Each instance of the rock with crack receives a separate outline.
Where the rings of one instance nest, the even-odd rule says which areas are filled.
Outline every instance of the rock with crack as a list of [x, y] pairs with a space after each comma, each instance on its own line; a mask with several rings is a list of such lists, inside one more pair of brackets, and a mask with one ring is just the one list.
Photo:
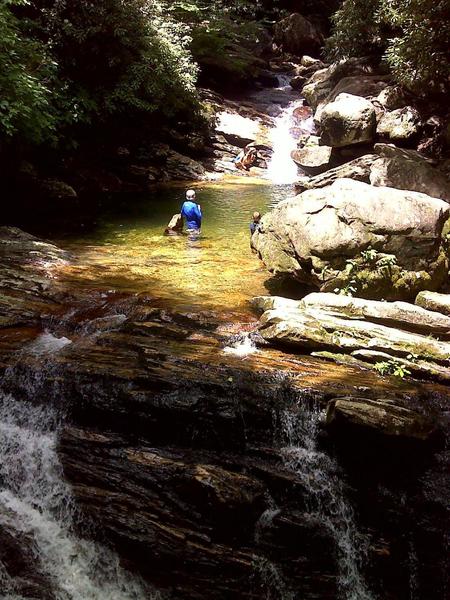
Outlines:
[[328, 294], [313, 293], [298, 301], [274, 297], [259, 297], [254, 299], [253, 305], [263, 311], [260, 321], [260, 332], [263, 338], [272, 343], [283, 344], [313, 351], [329, 352], [325, 358], [333, 358], [333, 353], [348, 353], [354, 359], [368, 363], [388, 361], [398, 361], [406, 370], [420, 376], [432, 376], [444, 381], [450, 381], [450, 320], [447, 316], [434, 313], [413, 305], [401, 302], [379, 302]]
[[335, 87], [342, 79], [351, 76], [364, 76], [375, 73], [368, 59], [351, 58], [336, 62], [325, 68], [319, 70], [314, 73], [303, 88], [302, 92], [307, 101], [314, 110], [319, 106], [319, 104], [324, 102]]
[[316, 287], [323, 291], [345, 290], [350, 285], [359, 296], [390, 300], [414, 298], [420, 290], [437, 289], [445, 281], [448, 262], [441, 238], [444, 224], [450, 211], [447, 203], [420, 193], [397, 190], [385, 187], [376, 187], [348, 179], [339, 179], [329, 186], [308, 191], [279, 203], [275, 209], [263, 216], [259, 230], [252, 238], [253, 245], [270, 271]]
[[373, 164], [379, 157], [374, 154], [367, 154], [346, 163], [328, 170], [322, 173], [309, 178], [305, 177], [296, 182], [295, 187], [296, 192], [299, 193], [308, 189], [322, 188], [330, 185], [339, 179], [347, 178], [366, 183], [370, 183], [370, 170]]
[[416, 151], [401, 149], [391, 145], [379, 143], [374, 146], [375, 152], [380, 158], [372, 164], [370, 171], [370, 183], [375, 186], [385, 186], [403, 190], [408, 190], [425, 193], [433, 197], [443, 199], [450, 202], [450, 181], [441, 170], [435, 168], [430, 160], [422, 156]]

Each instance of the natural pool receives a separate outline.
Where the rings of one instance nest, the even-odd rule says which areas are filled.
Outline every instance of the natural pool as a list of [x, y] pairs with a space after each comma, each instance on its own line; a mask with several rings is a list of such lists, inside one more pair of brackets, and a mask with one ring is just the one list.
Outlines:
[[281, 200], [293, 194], [291, 186], [273, 186], [261, 181], [240, 179], [212, 183], [196, 184], [197, 200], [202, 205], [203, 221], [201, 236], [195, 240], [186, 235], [164, 236], [164, 229], [172, 215], [179, 212], [186, 187], [174, 186], [155, 189], [144, 196], [133, 198], [104, 212], [95, 224], [87, 224], [84, 232], [69, 235], [62, 239], [57, 235], [51, 236], [55, 243], [71, 251], [75, 260], [61, 269], [59, 276], [72, 284], [117, 291], [145, 293], [166, 305], [183, 310], [200, 309], [211, 309], [225, 312], [247, 310], [248, 300], [256, 295], [269, 293], [264, 284], [270, 275], [250, 248], [249, 224], [254, 211], [265, 212]]

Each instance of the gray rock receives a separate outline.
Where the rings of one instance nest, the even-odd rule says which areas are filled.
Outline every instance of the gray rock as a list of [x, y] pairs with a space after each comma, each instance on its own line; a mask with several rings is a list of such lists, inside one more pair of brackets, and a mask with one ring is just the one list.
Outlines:
[[[359, 295], [392, 300], [414, 298], [421, 289], [437, 289], [446, 277], [447, 261], [441, 243], [442, 228], [450, 210], [446, 202], [415, 192], [407, 192], [384, 187], [378, 188], [348, 179], [339, 179], [330, 186], [306, 191], [299, 195], [279, 203], [275, 209], [263, 217], [259, 230], [252, 238], [253, 244], [269, 270], [274, 273], [283, 273], [296, 280], [316, 286], [322, 291], [331, 291], [338, 287], [343, 287], [356, 278], [347, 260], [352, 259], [357, 270]], [[361, 253], [371, 246], [376, 250], [377, 264], [367, 264]]]
[[450, 181], [441, 170], [433, 167], [427, 159], [421, 156], [418, 152], [400, 149], [386, 144], [375, 144], [375, 151], [381, 158], [374, 162], [370, 170], [370, 183], [375, 186], [385, 186], [399, 189], [425, 193], [433, 197], [450, 201]]
[[387, 87], [389, 76], [383, 75], [358, 75], [345, 77], [338, 82], [323, 101], [318, 104], [314, 117], [315, 121], [319, 123], [321, 119], [321, 114], [324, 106], [329, 103], [334, 101], [341, 93], [345, 93], [368, 99], [374, 99], [380, 91]]
[[387, 110], [394, 111], [392, 110], [403, 108], [407, 103], [407, 99], [405, 94], [403, 90], [396, 86], [388, 86], [383, 89], [376, 98], [376, 102], [378, 103]]
[[394, 141], [400, 141], [405, 142], [417, 136], [420, 130], [420, 116], [415, 108], [407, 106], [383, 114], [377, 125], [377, 134], [382, 137]]
[[307, 52], [317, 53], [323, 42], [323, 36], [317, 27], [300, 14], [293, 13], [276, 24], [274, 30], [274, 41], [285, 51], [300, 56]]
[[416, 296], [415, 304], [429, 311], [436, 311], [437, 313], [441, 313], [445, 315], [450, 315], [450, 294], [442, 294], [434, 292], [428, 291], [422, 291]]
[[376, 119], [375, 110], [371, 102], [362, 97], [354, 96], [350, 94], [340, 93], [335, 100], [325, 105], [321, 112], [321, 118], [320, 122], [322, 143], [334, 147], [341, 147], [373, 141], [376, 125]]
[[311, 57], [307, 55], [303, 55], [300, 61], [301, 66], [308, 68], [312, 68], [313, 67], [317, 69], [326, 67], [324, 63], [318, 59]]
[[167, 157], [166, 170], [168, 178], [172, 180], [194, 180], [202, 178], [205, 174], [205, 168], [201, 163], [179, 153], [174, 151], [170, 151]]
[[369, 178], [371, 166], [378, 157], [374, 154], [369, 154], [328, 170], [324, 173], [315, 176], [308, 179], [304, 178], [295, 184], [295, 188], [298, 193], [310, 189], [321, 188], [332, 184], [338, 179], [347, 178], [352, 179], [366, 183], [371, 183]]
[[325, 101], [336, 85], [344, 78], [351, 76], [366, 76], [374, 72], [367, 59], [351, 58], [334, 63], [323, 69], [318, 70], [312, 75], [303, 89], [302, 92], [307, 101], [313, 109], [316, 109], [320, 103]]
[[77, 199], [77, 193], [73, 187], [62, 181], [57, 179], [52, 178], [40, 181], [39, 184], [40, 192], [49, 200], [54, 201], [58, 200], [69, 201], [67, 200], [73, 201]]
[[291, 156], [295, 163], [305, 171], [311, 173], [320, 173], [329, 169], [332, 152], [332, 148], [329, 146], [305, 146], [305, 147], [292, 151]]

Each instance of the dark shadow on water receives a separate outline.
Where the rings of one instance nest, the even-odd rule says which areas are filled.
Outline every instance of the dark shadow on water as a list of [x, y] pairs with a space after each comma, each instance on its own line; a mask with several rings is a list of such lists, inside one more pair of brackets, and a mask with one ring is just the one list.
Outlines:
[[279, 274], [269, 278], [264, 282], [264, 286], [268, 291], [270, 295], [275, 295], [297, 300], [301, 299], [308, 294], [317, 291], [317, 289], [295, 280], [283, 274]]

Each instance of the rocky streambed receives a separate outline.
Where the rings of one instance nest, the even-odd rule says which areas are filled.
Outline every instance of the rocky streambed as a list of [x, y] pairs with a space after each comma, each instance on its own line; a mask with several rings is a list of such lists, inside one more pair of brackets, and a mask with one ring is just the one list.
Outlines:
[[[78, 549], [82, 539], [95, 540], [115, 550], [123, 566], [174, 598], [253, 598], [263, 594], [275, 598], [404, 598], [414, 592], [418, 598], [443, 597], [446, 584], [444, 526], [447, 491], [445, 435], [448, 391], [438, 384], [386, 378], [358, 365], [334, 365], [317, 358], [267, 347], [256, 330], [256, 315], [244, 324], [226, 322], [214, 311], [186, 312], [159, 307], [143, 294], [108, 295], [108, 290], [75, 290], [61, 276], [61, 267], [76, 258], [56, 247], [12, 228], [2, 228], [0, 251], [1, 284], [2, 426], [11, 433], [12, 415], [22, 414], [21, 431], [47, 431], [44, 417], [23, 422], [39, 406], [51, 411], [57, 421], [56, 454], [62, 477], [68, 481], [76, 519], [57, 521]], [[13, 486], [11, 471], [3, 466], [1, 472], [0, 535], [8, 558], [0, 556], [12, 589], [24, 597], [58, 597], [64, 576], [57, 578], [41, 548], [45, 546], [34, 528], [27, 529], [15, 503], [4, 501], [4, 493], [25, 494]], [[234, 350], [242, 343], [242, 327], [261, 348], [242, 359]], [[129, 590], [138, 584], [109, 575], [116, 589]], [[92, 598], [117, 597], [89, 582]], [[156, 592], [139, 583], [135, 597], [150, 598]], [[57, 519], [58, 506], [41, 508], [49, 519]], [[38, 510], [43, 487], [39, 482], [36, 505], [22, 510]], [[17, 546], [10, 533], [22, 531]], [[29, 561], [30, 552], [37, 556], [37, 565]], [[435, 326], [447, 330], [445, 318]], [[3, 443], [3, 458], [12, 461]]]

